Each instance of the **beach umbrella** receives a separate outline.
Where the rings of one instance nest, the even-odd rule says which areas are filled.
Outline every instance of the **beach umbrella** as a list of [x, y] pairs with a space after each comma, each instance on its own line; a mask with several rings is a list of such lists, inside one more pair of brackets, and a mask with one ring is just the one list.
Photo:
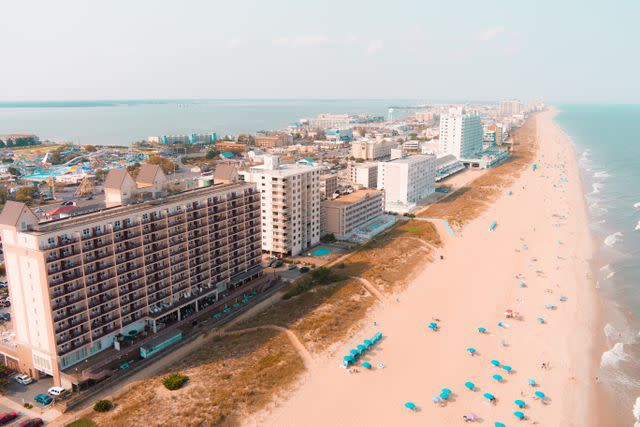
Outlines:
[[510, 373], [512, 371], [512, 367], [507, 365], [506, 365], [502, 367], [503, 371], [504, 369], [505, 371]]
[[466, 418], [472, 421], [476, 421], [478, 417], [477, 416], [475, 413], [468, 413], [467, 415], [466, 413]]
[[515, 413], [514, 411], [514, 414], [518, 419], [523, 420], [525, 417], [524, 413], [520, 411], [516, 411]]
[[357, 357], [359, 355], [359, 351], [355, 349], [351, 349], [350, 351], [350, 355], [354, 357]]
[[414, 410], [416, 409], [416, 405], [412, 402], [406, 402], [404, 405], [407, 409]]
[[505, 427], [507, 426], [503, 423], [499, 422], [495, 422], [494, 426], [497, 427]]
[[432, 400], [434, 403], [437, 403], [441, 401], [442, 400], [438, 397], [433, 397]]
[[545, 323], [545, 319], [541, 317], [538, 317], [537, 320], [540, 324], [544, 324]]
[[467, 382], [463, 385], [465, 385], [465, 387], [472, 391], [476, 388], [475, 387], [474, 383], [471, 382]]
[[436, 330], [438, 326], [435, 322], [430, 322], [432, 323], [429, 323], [428, 327], [433, 330], [435, 331]]
[[556, 308], [555, 304], [551, 303], [549, 303], [544, 306], [549, 309], [554, 309]]
[[522, 287], [526, 287], [526, 282], [521, 280], [519, 282], [519, 286]]
[[495, 366], [497, 367], [500, 366], [500, 362], [497, 360], [491, 360], [491, 362], [490, 363]]
[[486, 333], [487, 331], [487, 329], [483, 327], [479, 327], [478, 330], [481, 333]]
[[488, 393], [484, 393], [483, 396], [484, 397], [489, 400], [494, 400], [495, 398], [492, 394]]
[[474, 348], [467, 348], [467, 350], [471, 355], [472, 353], [472, 355], [476, 353], [476, 349]]
[[355, 359], [351, 356], [344, 356], [343, 360], [346, 364], [350, 364], [355, 363]]
[[440, 396], [441, 399], [446, 400], [448, 399], [450, 395], [448, 393], [442, 392], [441, 392], [439, 396]]
[[374, 343], [370, 340], [366, 339], [363, 341], [364, 343], [367, 347], [371, 347], [373, 344]]
[[533, 394], [537, 397], [541, 399], [544, 399], [546, 397], [544, 393], [540, 391], [537, 391]]
[[368, 362], [364, 362], [363, 364], [362, 362], [362, 367], [366, 368], [367, 369], [371, 369], [372, 367], [372, 365]]
[[525, 404], [526, 403], [522, 400], [515, 400], [514, 402], [516, 406], [518, 406], [520, 408], [524, 408]]
[[560, 295], [559, 298], [559, 300], [563, 302], [567, 300], [567, 297], [563, 295]]
[[367, 350], [367, 347], [364, 345], [361, 344], [357, 346], [357, 349], [361, 352], [363, 352]]
[[535, 379], [530, 379], [529, 378], [528, 383], [531, 386], [535, 386], [536, 384], [536, 383]]
[[494, 379], [499, 382], [500, 382], [504, 379], [503, 378], [502, 376], [498, 374], [495, 374], [491, 377]]
[[444, 393], [449, 394], [449, 395], [453, 393], [450, 389], [446, 388], [443, 388], [441, 391]]

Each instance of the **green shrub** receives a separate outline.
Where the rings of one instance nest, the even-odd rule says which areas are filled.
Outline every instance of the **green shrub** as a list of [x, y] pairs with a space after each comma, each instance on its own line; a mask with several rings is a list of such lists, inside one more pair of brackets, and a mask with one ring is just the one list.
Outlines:
[[343, 274], [335, 273], [332, 269], [325, 267], [320, 267], [311, 271], [308, 276], [305, 276], [297, 280], [291, 288], [284, 294], [283, 299], [288, 299], [306, 292], [314, 287], [319, 286], [326, 285], [344, 280], [348, 277]]
[[112, 409], [113, 407], [113, 403], [109, 400], [100, 400], [95, 403], [93, 410], [97, 412], [106, 412]]
[[65, 425], [65, 427], [97, 427], [97, 424], [96, 424], [92, 421], [88, 419], [80, 419]]
[[163, 379], [163, 385], [169, 390], [175, 390], [179, 389], [188, 381], [188, 377], [183, 375], [177, 374], [173, 374]]
[[30, 409], [33, 408], [33, 405], [27, 402], [26, 401], [23, 405], [26, 409]]

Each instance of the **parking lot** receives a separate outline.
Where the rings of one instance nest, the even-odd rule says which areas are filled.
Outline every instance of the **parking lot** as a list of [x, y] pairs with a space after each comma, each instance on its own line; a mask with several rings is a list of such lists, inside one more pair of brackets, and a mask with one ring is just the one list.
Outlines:
[[35, 402], [33, 397], [39, 394], [47, 394], [47, 390], [54, 385], [52, 377], [47, 377], [33, 382], [33, 383], [26, 385], [19, 384], [19, 383], [12, 379], [6, 388], [4, 394], [5, 397], [21, 405], [25, 403], [29, 403], [41, 409], [44, 409], [42, 405]]

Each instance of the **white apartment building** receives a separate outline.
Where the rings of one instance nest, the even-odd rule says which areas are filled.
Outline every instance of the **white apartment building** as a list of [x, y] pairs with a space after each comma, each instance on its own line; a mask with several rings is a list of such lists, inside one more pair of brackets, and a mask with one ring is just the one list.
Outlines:
[[351, 154], [355, 159], [370, 160], [378, 160], [390, 157], [391, 149], [399, 145], [395, 141], [388, 139], [380, 139], [372, 140], [365, 138], [358, 140], [351, 143]]
[[459, 159], [471, 159], [476, 157], [483, 150], [483, 128], [479, 114], [466, 114], [461, 108], [451, 108], [447, 114], [443, 114], [440, 119], [439, 152], [441, 156], [451, 154], [455, 156]]
[[416, 207], [417, 203], [435, 191], [436, 165], [436, 156], [429, 154], [421, 154], [398, 159], [391, 161], [378, 163], [378, 181], [377, 188], [385, 191], [385, 211], [399, 213], [411, 212]]
[[308, 119], [308, 124], [311, 129], [322, 129], [320, 130], [334, 129], [341, 130], [350, 128], [351, 124], [350, 122], [350, 118], [348, 114], [319, 114], [316, 118], [312, 118]]
[[367, 162], [365, 163], [349, 163], [348, 170], [349, 180], [353, 183], [364, 188], [377, 188], [378, 164], [377, 162]]
[[520, 114], [522, 113], [523, 109], [522, 103], [517, 100], [501, 100], [499, 104], [499, 114], [504, 117], [509, 116]]
[[247, 171], [239, 172], [245, 181], [255, 183], [258, 191], [261, 195], [262, 251], [283, 256], [294, 256], [320, 242], [320, 216], [321, 212], [320, 179], [322, 168], [311, 164], [281, 164], [278, 156], [265, 155], [263, 165], [252, 167]]

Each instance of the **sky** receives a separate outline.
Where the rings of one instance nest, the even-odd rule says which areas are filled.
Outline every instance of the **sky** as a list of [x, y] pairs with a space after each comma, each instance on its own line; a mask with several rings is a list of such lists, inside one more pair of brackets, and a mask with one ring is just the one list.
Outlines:
[[640, 50], [636, 46], [640, 38], [640, 1], [556, 0], [552, 1], [440, 0], [315, 0], [214, 0], [146, 1], [0, 0], [0, 101], [37, 100], [146, 99], [190, 98], [349, 98], [454, 100], [486, 100], [541, 97], [548, 102], [640, 103]]

